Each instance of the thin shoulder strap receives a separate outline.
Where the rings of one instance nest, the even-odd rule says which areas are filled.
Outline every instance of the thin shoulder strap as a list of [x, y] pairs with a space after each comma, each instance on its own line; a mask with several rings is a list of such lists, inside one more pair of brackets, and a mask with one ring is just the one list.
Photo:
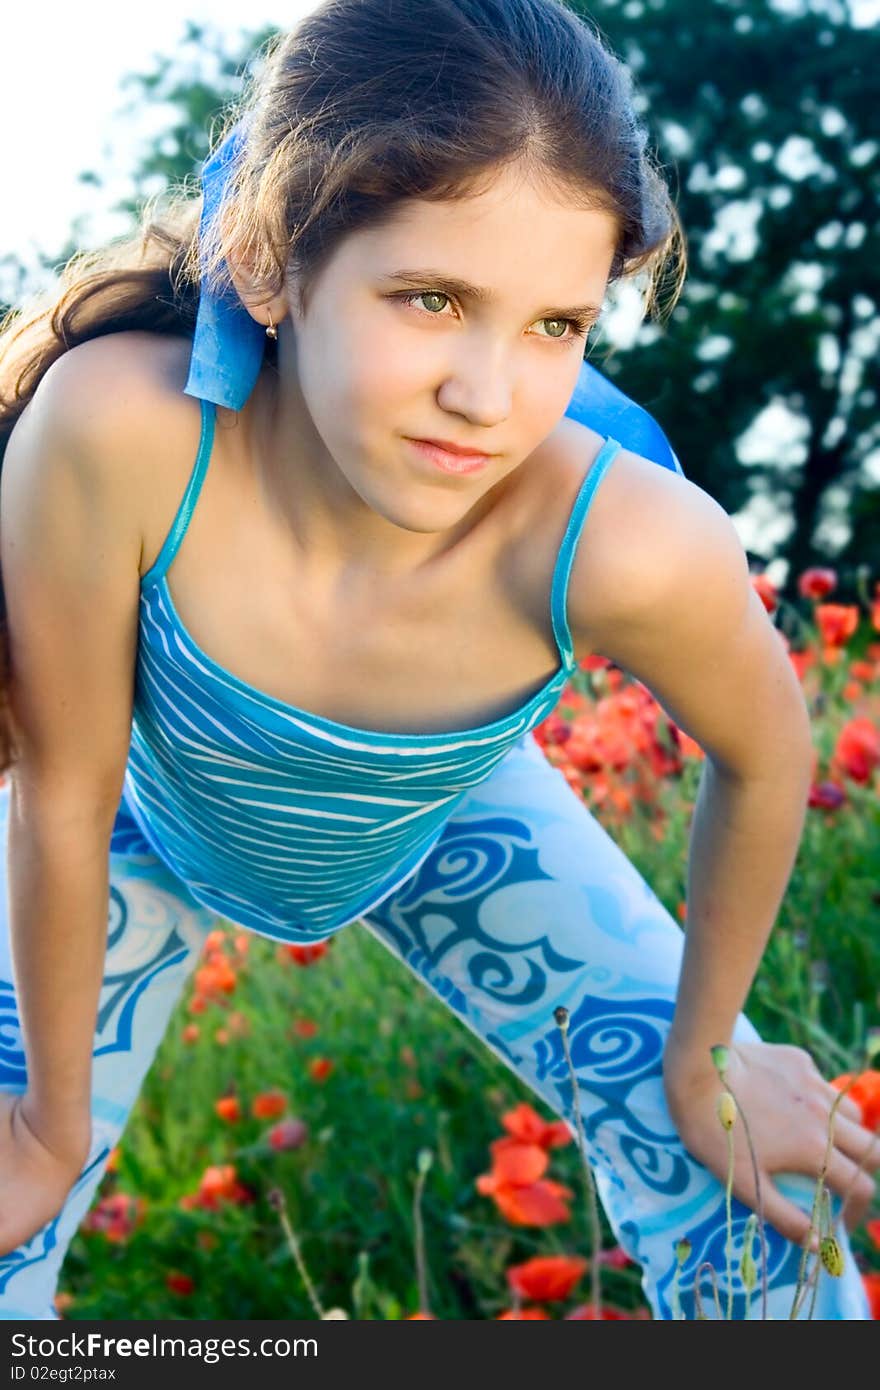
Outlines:
[[157, 581], [169, 568], [185, 535], [205, 477], [213, 445], [216, 409], [212, 402], [201, 398], [201, 431], [199, 447], [191, 476], [170, 530], [153, 566], [143, 578]]
[[567, 593], [570, 574], [576, 549], [585, 520], [598, 486], [610, 465], [621, 449], [620, 442], [608, 437], [587, 474], [577, 494], [560, 546], [554, 571], [551, 592], [551, 616], [554, 635], [563, 665], [572, 670], [576, 664], [567, 616]]

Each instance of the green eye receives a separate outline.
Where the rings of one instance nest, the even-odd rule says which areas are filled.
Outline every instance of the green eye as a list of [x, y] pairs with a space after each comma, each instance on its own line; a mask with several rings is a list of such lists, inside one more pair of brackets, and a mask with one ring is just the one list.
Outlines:
[[[427, 291], [413, 297], [424, 301], [431, 300], [442, 300], [448, 303], [449, 297], [441, 292]], [[440, 308], [445, 307], [445, 305], [441, 305]], [[428, 312], [433, 312], [430, 308]]]

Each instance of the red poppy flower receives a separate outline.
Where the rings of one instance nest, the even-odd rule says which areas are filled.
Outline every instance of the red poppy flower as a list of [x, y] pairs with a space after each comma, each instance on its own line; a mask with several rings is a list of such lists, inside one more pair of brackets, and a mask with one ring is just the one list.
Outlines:
[[810, 789], [808, 797], [808, 807], [828, 810], [836, 810], [846, 801], [846, 792], [832, 781], [825, 781], [818, 784], [813, 784]]
[[859, 620], [859, 609], [857, 605], [823, 604], [815, 608], [814, 615], [824, 647], [841, 648], [857, 629]]
[[634, 1312], [630, 1312], [608, 1305], [600, 1305], [598, 1316], [594, 1311], [591, 1304], [584, 1304], [577, 1307], [565, 1315], [565, 1320], [639, 1320], [650, 1319], [650, 1312], [646, 1309], [639, 1309]]
[[205, 938], [203, 945], [203, 954], [209, 956], [223, 951], [227, 938], [226, 932], [221, 928], [217, 928], [210, 931]]
[[90, 1210], [82, 1221], [80, 1229], [87, 1232], [103, 1234], [107, 1240], [117, 1243], [122, 1243], [127, 1240], [144, 1219], [146, 1204], [144, 1199], [122, 1192], [116, 1192], [103, 1198]]
[[501, 1137], [489, 1145], [492, 1158], [491, 1178], [503, 1184], [525, 1185], [534, 1182], [543, 1177], [549, 1164], [548, 1152], [536, 1143], [520, 1142], [512, 1137]]
[[236, 988], [237, 980], [236, 972], [225, 958], [212, 957], [208, 963], [196, 970], [194, 980], [195, 989], [198, 994], [207, 997], [214, 997], [222, 993], [230, 994]]
[[534, 1183], [520, 1186], [499, 1184], [491, 1194], [500, 1212], [512, 1225], [541, 1227], [568, 1222], [571, 1218], [571, 1212], [567, 1205], [574, 1197], [572, 1190], [557, 1182], [547, 1179], [542, 1179]]
[[253, 1195], [250, 1190], [238, 1181], [235, 1165], [210, 1165], [202, 1175], [197, 1193], [187, 1194], [180, 1199], [179, 1205], [184, 1209], [198, 1208], [215, 1211], [219, 1209], [223, 1203], [245, 1203], [253, 1201]]
[[[880, 1129], [880, 1070], [866, 1070], [857, 1076], [847, 1095], [858, 1104], [862, 1112], [862, 1124], [870, 1130]], [[837, 1090], [844, 1090], [852, 1078], [852, 1074], [844, 1074], [832, 1079], [831, 1083]]]
[[293, 961], [300, 966], [307, 966], [322, 958], [327, 952], [329, 943], [325, 941], [306, 944], [285, 944], [281, 948], [282, 955]]
[[309, 1038], [316, 1035], [318, 1031], [318, 1026], [316, 1022], [309, 1018], [303, 1017], [294, 1020], [291, 1026], [291, 1031], [297, 1036], [304, 1038]]
[[813, 567], [805, 570], [799, 577], [797, 586], [799, 594], [803, 597], [815, 600], [824, 598], [835, 589], [837, 582], [837, 574], [833, 569], [827, 568]]
[[507, 1281], [511, 1289], [522, 1297], [542, 1301], [564, 1300], [569, 1296], [587, 1268], [588, 1261], [581, 1257], [559, 1255], [533, 1258], [521, 1264], [509, 1267], [506, 1272]]
[[214, 1108], [218, 1117], [229, 1123], [237, 1123], [241, 1117], [241, 1111], [238, 1099], [234, 1094], [219, 1098], [215, 1103]]
[[253, 1117], [261, 1119], [272, 1119], [282, 1115], [287, 1108], [288, 1102], [286, 1095], [277, 1089], [256, 1095], [252, 1101], [251, 1110]]
[[817, 658], [815, 652], [811, 647], [800, 651], [789, 651], [788, 655], [791, 664], [800, 681], [803, 682], [807, 673], [816, 663]]
[[313, 1080], [323, 1082], [332, 1072], [334, 1065], [333, 1061], [325, 1057], [318, 1057], [311, 1060], [308, 1065], [308, 1071]]
[[608, 1249], [601, 1250], [595, 1258], [597, 1264], [614, 1269], [625, 1269], [635, 1264], [619, 1245]]
[[179, 1295], [188, 1295], [192, 1294], [195, 1288], [195, 1282], [191, 1277], [183, 1273], [176, 1271], [171, 1271], [166, 1276], [165, 1283], [170, 1291]]
[[497, 1315], [497, 1320], [552, 1320], [551, 1315], [542, 1308], [535, 1306], [522, 1307], [518, 1310], [507, 1310]]
[[570, 1131], [559, 1122], [545, 1123], [529, 1105], [521, 1104], [503, 1116], [503, 1124], [511, 1132], [491, 1143], [492, 1164], [490, 1172], [480, 1175], [474, 1183], [481, 1194], [492, 1196], [499, 1211], [511, 1224], [543, 1226], [569, 1221], [571, 1214], [566, 1204], [573, 1196], [571, 1190], [544, 1177], [549, 1161], [547, 1148], [571, 1140]]
[[766, 574], [754, 574], [750, 576], [752, 586], [762, 602], [767, 612], [772, 613], [778, 605], [778, 593], [776, 587]]
[[288, 1118], [280, 1121], [268, 1130], [266, 1137], [268, 1144], [277, 1151], [285, 1151], [301, 1147], [308, 1135], [308, 1130], [303, 1121], [295, 1118]]
[[541, 746], [564, 744], [571, 735], [571, 724], [557, 712], [553, 712], [534, 729], [534, 736]]
[[876, 665], [867, 661], [853, 661], [850, 667], [850, 675], [853, 680], [866, 683], [870, 683], [877, 678], [880, 673]]
[[868, 1299], [872, 1319], [880, 1319], [880, 1273], [862, 1273], [862, 1279]]
[[545, 1122], [529, 1104], [523, 1102], [501, 1116], [501, 1123], [511, 1136], [525, 1144], [536, 1144], [545, 1148], [559, 1147], [572, 1141], [572, 1135], [564, 1121]]
[[874, 769], [880, 766], [880, 730], [866, 715], [848, 721], [840, 731], [834, 751], [834, 762], [853, 780], [861, 784], [867, 784]]

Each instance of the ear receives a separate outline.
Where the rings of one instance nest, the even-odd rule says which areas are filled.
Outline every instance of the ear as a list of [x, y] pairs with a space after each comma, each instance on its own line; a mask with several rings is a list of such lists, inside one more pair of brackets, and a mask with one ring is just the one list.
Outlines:
[[276, 325], [286, 318], [290, 310], [289, 298], [285, 289], [267, 299], [263, 287], [262, 296], [246, 256], [230, 252], [227, 259], [233, 283], [240, 299], [253, 318], [262, 326], [268, 326], [270, 319]]

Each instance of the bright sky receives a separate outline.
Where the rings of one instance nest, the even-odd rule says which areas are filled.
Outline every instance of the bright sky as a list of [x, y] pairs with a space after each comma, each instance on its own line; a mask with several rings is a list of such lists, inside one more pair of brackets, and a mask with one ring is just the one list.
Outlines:
[[[83, 0], [69, 5], [56, 2], [49, 7], [25, 3], [5, 4], [0, 32], [5, 58], [0, 86], [0, 128], [4, 132], [3, 197], [0, 201], [0, 259], [11, 254], [28, 266], [35, 264], [34, 246], [53, 256], [64, 243], [76, 216], [87, 215], [95, 244], [126, 231], [126, 220], [106, 217], [104, 210], [131, 191], [132, 154], [151, 136], [168, 127], [169, 112], [161, 101], [153, 109], [141, 102], [135, 115], [123, 118], [119, 114], [131, 97], [119, 84], [127, 73], [148, 72], [181, 49], [188, 20], [205, 23], [213, 30], [229, 35], [229, 54], [239, 53], [241, 34], [272, 24], [287, 29], [316, 5], [316, 0], [169, 0], [149, 0], [141, 5], [120, 7], [119, 0]], [[78, 174], [92, 168], [109, 186], [101, 191], [77, 181]], [[192, 53], [193, 72], [197, 72], [198, 54]]]

